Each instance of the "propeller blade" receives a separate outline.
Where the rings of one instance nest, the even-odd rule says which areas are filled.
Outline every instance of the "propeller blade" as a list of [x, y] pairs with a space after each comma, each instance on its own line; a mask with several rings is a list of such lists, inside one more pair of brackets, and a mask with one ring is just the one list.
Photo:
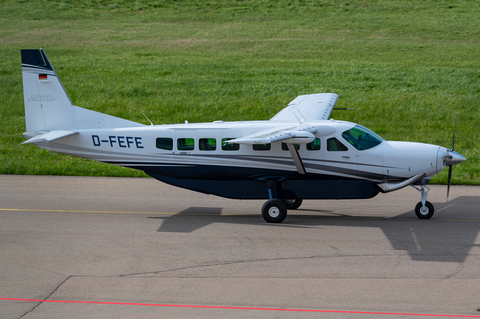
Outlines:
[[451, 181], [452, 171], [453, 167], [451, 164], [449, 167], [448, 176], [447, 193], [447, 202], [449, 198], [449, 193]]
[[[449, 193], [451, 182], [452, 171], [453, 167], [452, 165], [456, 164], [453, 159], [454, 158], [456, 159], [457, 156], [455, 156], [456, 154], [457, 153], [453, 154], [450, 153], [450, 162], [448, 174], [447, 191], [447, 196], [446, 200], [448, 201], [449, 197]], [[457, 116], [455, 116], [453, 133], [452, 138], [452, 143], [451, 152], [454, 152], [455, 139], [455, 135], [456, 125]], [[449, 162], [448, 158], [447, 160], [447, 164]]]
[[454, 151], [455, 137], [456, 121], [457, 117], [455, 115], [454, 127], [452, 140], [452, 144], [451, 151]]

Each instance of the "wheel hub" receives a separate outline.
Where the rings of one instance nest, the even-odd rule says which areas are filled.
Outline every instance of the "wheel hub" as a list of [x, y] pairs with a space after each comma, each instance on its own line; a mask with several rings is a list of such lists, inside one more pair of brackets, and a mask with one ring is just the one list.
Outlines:
[[279, 216], [280, 215], [280, 211], [279, 208], [274, 206], [275, 207], [270, 207], [268, 211], [269, 216], [273, 218], [275, 218]]
[[420, 213], [423, 215], [427, 215], [429, 212], [429, 210], [427, 206], [422, 207], [420, 209]]

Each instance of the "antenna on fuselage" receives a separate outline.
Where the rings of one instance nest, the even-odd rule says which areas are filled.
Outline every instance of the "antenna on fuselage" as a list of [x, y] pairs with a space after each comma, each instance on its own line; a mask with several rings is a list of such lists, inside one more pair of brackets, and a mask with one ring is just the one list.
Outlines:
[[146, 117], [146, 118], [151, 124], [151, 126], [155, 126], [154, 125], [151, 120], [147, 117], [145, 113], [142, 114]]
[[353, 110], [356, 108], [334, 108], [331, 110]]

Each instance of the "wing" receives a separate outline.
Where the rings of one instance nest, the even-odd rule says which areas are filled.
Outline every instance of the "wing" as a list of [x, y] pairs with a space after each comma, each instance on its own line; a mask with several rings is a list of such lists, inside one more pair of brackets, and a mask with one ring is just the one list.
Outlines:
[[333, 93], [319, 93], [317, 94], [301, 95], [294, 99], [287, 107], [283, 109], [270, 119], [270, 121], [289, 122], [301, 122], [313, 120], [327, 120], [338, 98], [338, 95]]
[[[319, 131], [314, 127], [306, 124], [297, 124], [257, 132], [238, 139], [229, 140], [228, 143], [249, 144], [264, 144], [282, 141], [286, 143], [298, 172], [301, 174], [307, 174], [306, 170], [297, 149], [294, 145], [294, 143], [306, 144], [311, 142], [315, 139], [315, 135], [313, 135]], [[332, 127], [327, 125], [321, 128], [319, 133], [322, 134], [332, 133], [336, 130]]]
[[299, 143], [304, 144], [309, 143], [313, 141], [315, 137], [314, 134], [318, 131], [313, 127], [308, 125], [300, 124], [296, 124], [298, 125], [293, 125], [270, 129], [253, 133], [244, 137], [231, 140], [227, 143], [247, 144], [266, 144], [275, 142], [282, 141], [290, 143]]

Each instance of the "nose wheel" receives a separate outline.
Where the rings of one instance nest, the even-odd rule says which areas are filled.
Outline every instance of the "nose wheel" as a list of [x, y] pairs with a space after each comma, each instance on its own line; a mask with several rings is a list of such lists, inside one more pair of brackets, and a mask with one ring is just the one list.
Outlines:
[[416, 205], [415, 209], [415, 213], [418, 218], [421, 219], [428, 219], [432, 217], [434, 213], [434, 207], [430, 202], [426, 201], [424, 206], [421, 201]]

